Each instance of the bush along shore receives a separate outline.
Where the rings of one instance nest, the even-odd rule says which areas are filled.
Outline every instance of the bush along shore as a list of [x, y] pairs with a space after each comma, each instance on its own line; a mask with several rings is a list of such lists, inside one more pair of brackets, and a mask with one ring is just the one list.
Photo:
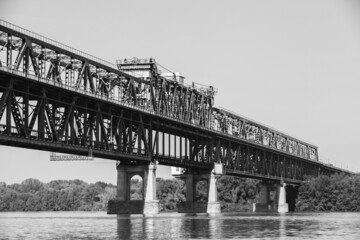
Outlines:
[[[55, 180], [48, 183], [43, 183], [36, 179], [26, 179], [20, 184], [12, 184], [8, 185], [4, 182], [0, 182], [0, 211], [106, 211], [109, 199], [115, 198], [116, 194], [116, 186], [102, 182], [98, 182], [90, 184], [80, 180]], [[347, 176], [343, 174], [337, 174], [330, 176], [322, 176], [315, 178], [308, 177], [298, 188], [290, 188], [287, 190], [297, 189], [297, 197], [294, 202], [295, 211], [360, 211], [360, 175]], [[260, 181], [251, 179], [223, 176], [217, 181], [218, 199], [224, 212], [229, 211], [252, 211], [252, 205], [256, 200], [259, 195]], [[167, 179], [157, 178], [157, 199], [159, 199], [162, 211], [177, 211], [177, 204], [186, 200], [185, 193], [186, 191], [184, 181], [177, 179]], [[132, 200], [141, 200], [143, 197], [143, 192], [142, 181], [138, 179], [132, 179], [130, 193]], [[207, 185], [206, 181], [199, 181], [196, 186], [196, 201], [207, 201]], [[289, 192], [288, 196], [295, 194]]]

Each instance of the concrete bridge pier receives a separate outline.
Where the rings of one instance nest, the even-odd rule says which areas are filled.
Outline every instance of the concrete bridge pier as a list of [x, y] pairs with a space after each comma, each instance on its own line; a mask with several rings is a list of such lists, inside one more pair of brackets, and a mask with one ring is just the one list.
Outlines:
[[289, 211], [289, 208], [287, 203], [286, 202], [286, 185], [284, 182], [278, 183], [263, 182], [260, 187], [260, 191], [259, 195], [258, 202], [253, 204], [253, 211], [256, 212], [274, 212], [285, 213]]
[[[209, 172], [191, 172], [185, 175], [181, 178], [185, 178], [186, 188], [186, 201], [179, 203], [178, 208], [178, 213], [205, 213], [212, 214], [221, 213], [220, 203], [217, 198], [217, 191], [216, 182], [220, 175], [215, 174], [214, 171]], [[202, 180], [206, 180], [208, 184], [208, 197], [207, 202], [200, 202], [196, 201], [196, 186], [197, 182]]]
[[253, 204], [253, 211], [256, 212], [267, 212], [271, 211], [270, 191], [271, 184], [270, 186], [270, 184], [266, 182], [262, 182], [260, 186], [260, 189], [259, 196], [256, 203]]
[[277, 212], [281, 213], [285, 213], [289, 212], [289, 207], [286, 201], [286, 184], [283, 182], [281, 182], [280, 185], [277, 186], [278, 199]]
[[[160, 212], [160, 207], [159, 202], [156, 198], [156, 164], [152, 163], [144, 165], [137, 165], [117, 164], [117, 196], [115, 199], [109, 200], [107, 214], [142, 214], [148, 216], [155, 215]], [[143, 200], [130, 200], [130, 190], [131, 178], [136, 175], [142, 176], [143, 187]]]

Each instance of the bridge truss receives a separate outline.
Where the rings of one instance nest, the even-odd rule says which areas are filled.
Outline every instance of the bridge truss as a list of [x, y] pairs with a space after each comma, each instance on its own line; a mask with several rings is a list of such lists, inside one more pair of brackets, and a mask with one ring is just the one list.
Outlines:
[[135, 163], [142, 162], [157, 161], [161, 164], [188, 168], [211, 169], [215, 163], [223, 163], [227, 174], [245, 176], [263, 179], [284, 180], [295, 183], [302, 181], [305, 175], [331, 174], [345, 171], [318, 161], [317, 147], [223, 109], [213, 107], [216, 90], [212, 87], [205, 87], [194, 84], [188, 85], [175, 78], [161, 75], [154, 59], [141, 60], [137, 59], [121, 60], [115, 65], [8, 23], [0, 19], [0, 144], [82, 155], [87, 155], [90, 147], [94, 156], [103, 158]]

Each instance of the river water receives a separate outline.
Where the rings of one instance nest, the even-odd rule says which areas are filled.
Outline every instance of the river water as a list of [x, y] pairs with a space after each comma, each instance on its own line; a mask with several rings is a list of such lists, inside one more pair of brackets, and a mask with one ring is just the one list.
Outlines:
[[195, 216], [188, 216], [176, 213], [162, 213], [155, 217], [143, 217], [139, 215], [124, 216], [108, 215], [104, 212], [9, 212], [0, 214], [0, 239], [360, 239], [360, 213], [300, 213], [278, 214], [230, 213], [225, 213], [214, 216], [201, 215]]

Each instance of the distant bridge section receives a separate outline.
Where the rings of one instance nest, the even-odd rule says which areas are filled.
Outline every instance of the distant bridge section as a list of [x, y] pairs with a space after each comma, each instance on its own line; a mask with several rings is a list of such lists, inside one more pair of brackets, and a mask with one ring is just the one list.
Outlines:
[[212, 169], [215, 163], [221, 164], [226, 174], [264, 179], [281, 180], [297, 183], [302, 181], [305, 175], [331, 174], [338, 172], [350, 172], [319, 162], [317, 147], [222, 108], [214, 108], [214, 97], [217, 91], [214, 87], [193, 83], [188, 85], [180, 73], [161, 72], [155, 60], [134, 58], [117, 60], [116, 65], [39, 35], [4, 21], [0, 21], [0, 144], [87, 156], [90, 148], [93, 156], [135, 164], [141, 162], [158, 162], [165, 165], [196, 169]]
[[312, 160], [318, 161], [318, 152], [316, 146], [297, 139], [272, 128], [248, 119], [223, 108], [213, 108], [212, 128], [246, 140], [282, 151], [291, 154]]

